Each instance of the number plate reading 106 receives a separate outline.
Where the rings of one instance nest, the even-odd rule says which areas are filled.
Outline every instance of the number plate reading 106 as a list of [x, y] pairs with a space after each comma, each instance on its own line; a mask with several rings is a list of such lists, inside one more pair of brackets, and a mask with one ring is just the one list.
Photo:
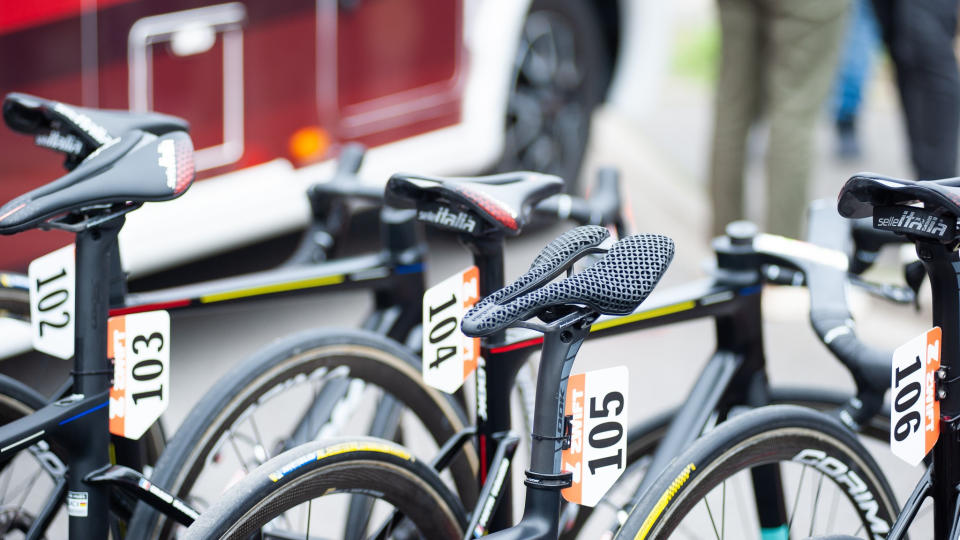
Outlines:
[[939, 405], [936, 395], [936, 372], [940, 369], [941, 328], [935, 327], [895, 350], [893, 357], [891, 380], [892, 395], [890, 441], [891, 449], [894, 454], [914, 466], [919, 464], [937, 441], [940, 431], [939, 422], [940, 418]]
[[571, 441], [570, 448], [562, 452], [562, 467], [565, 472], [571, 472], [573, 476], [573, 485], [561, 492], [568, 502], [594, 507], [623, 472], [625, 466], [626, 446], [627, 400], [629, 377], [627, 367], [621, 366], [569, 376], [564, 415], [572, 417]]
[[462, 333], [460, 326], [463, 316], [477, 301], [479, 296], [478, 269], [473, 266], [448, 278], [427, 290], [423, 297], [423, 355], [422, 372], [425, 383], [444, 392], [452, 393], [459, 389], [470, 374], [476, 369], [479, 356], [480, 340], [476, 338], [469, 338]]
[[72, 244], [31, 261], [28, 268], [32, 339], [34, 349], [59, 358], [70, 359], [74, 354], [75, 272], [75, 246]]
[[114, 360], [114, 384], [110, 391], [109, 423], [110, 433], [132, 439], [139, 439], [167, 408], [169, 397], [169, 376], [170, 322], [169, 314], [165, 310], [114, 317], [108, 320], [108, 356]]

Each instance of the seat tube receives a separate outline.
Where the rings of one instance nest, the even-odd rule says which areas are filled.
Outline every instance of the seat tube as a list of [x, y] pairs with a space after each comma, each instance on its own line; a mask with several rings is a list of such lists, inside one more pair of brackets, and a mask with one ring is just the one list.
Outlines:
[[941, 368], [946, 370], [948, 376], [940, 388], [947, 393], [940, 403], [941, 417], [940, 421], [941, 433], [937, 443], [932, 452], [933, 469], [936, 473], [933, 477], [934, 515], [934, 538], [946, 538], [950, 530], [957, 497], [956, 487], [960, 481], [960, 444], [958, 426], [960, 419], [960, 386], [956, 381], [960, 368], [960, 298], [960, 258], [954, 249], [935, 242], [917, 241], [917, 253], [930, 278], [932, 292], [933, 324], [942, 328], [941, 357]]
[[[124, 220], [120, 217], [98, 227], [78, 232], [76, 247], [76, 266], [74, 392], [87, 396], [105, 392], [111, 385], [112, 375], [107, 357], [107, 333], [106, 324], [109, 310], [110, 274], [107, 270], [112, 251], [117, 250], [117, 235]], [[88, 484], [84, 480], [88, 474], [110, 463], [109, 452], [108, 407], [101, 407], [71, 423], [65, 437], [69, 452], [68, 491], [87, 498], [86, 516], [69, 516], [70, 539], [89, 540], [106, 538], [108, 533], [109, 501], [109, 487], [105, 484]]]
[[[510, 410], [510, 396], [514, 380], [527, 355], [499, 355], [496, 361], [488, 364], [484, 361], [479, 363], [476, 379], [477, 383], [477, 442], [482, 463], [479, 472], [480, 484], [484, 482], [496, 451], [496, 441], [491, 434], [510, 430], [511, 425]], [[460, 240], [473, 253], [474, 263], [478, 268], [480, 298], [485, 297], [504, 286], [504, 241], [502, 235], [480, 238], [463, 235]], [[489, 527], [493, 532], [512, 525], [512, 491], [509, 484], [504, 487], [503, 496], [497, 510], [491, 520]], [[489, 358], [488, 345], [504, 342], [504, 333], [500, 332], [487, 338], [482, 353], [483, 359]]]

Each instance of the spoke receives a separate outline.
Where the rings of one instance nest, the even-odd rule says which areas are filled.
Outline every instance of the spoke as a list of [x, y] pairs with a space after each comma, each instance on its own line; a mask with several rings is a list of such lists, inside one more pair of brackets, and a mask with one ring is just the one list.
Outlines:
[[308, 502], [307, 513], [306, 528], [306, 532], [304, 538], [305, 540], [309, 540], [310, 526], [311, 522], [312, 504], [312, 499]]
[[800, 480], [799, 480], [796, 493], [794, 499], [794, 506], [793, 510], [790, 514], [787, 526], [788, 532], [789, 533], [792, 527], [792, 523], [797, 509], [799, 505], [799, 499], [800, 493], [807, 468], [806, 466], [802, 466], [801, 471]]
[[704, 501], [714, 533], [717, 540], [721, 540], [721, 538], [717, 528], [713, 514], [710, 508], [709, 502], [707, 497], [705, 495]]
[[726, 480], [722, 483], [721, 516], [721, 538], [725, 538], [725, 517], [726, 513], [725, 504]]
[[808, 536], [812, 536], [813, 534], [815, 519], [818, 506], [817, 502], [818, 503], [825, 475], [821, 474], [819, 479], [813, 501], [813, 507], [811, 511], [810, 525], [809, 529]]
[[261, 436], [253, 414], [248, 417], [252, 430], [255, 443], [253, 452], [254, 456], [254, 459], [258, 460], [258, 465], [267, 461], [270, 457], [266, 446]]
[[228, 433], [228, 439], [233, 450], [236, 455], [245, 474], [249, 474], [249, 469], [241, 453], [239, 448], [236, 443], [234, 430], [230, 429]]
[[830, 508], [830, 514], [828, 519], [827, 530], [834, 530], [834, 526], [837, 510], [839, 506], [839, 501], [837, 501], [837, 494], [838, 490], [834, 488], [833, 492], [833, 496], [830, 505], [827, 507]]
[[33, 488], [36, 483], [37, 479], [42, 475], [39, 474], [33, 474], [26, 488], [22, 491], [22, 495], [17, 505], [22, 507], [28, 495]]

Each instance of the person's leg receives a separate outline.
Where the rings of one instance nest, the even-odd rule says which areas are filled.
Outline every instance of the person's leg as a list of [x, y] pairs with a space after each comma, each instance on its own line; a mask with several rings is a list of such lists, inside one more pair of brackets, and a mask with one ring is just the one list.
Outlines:
[[807, 202], [807, 182], [809, 178], [814, 126], [829, 89], [832, 77], [835, 72], [838, 49], [844, 26], [848, 2], [839, 0], [769, 0], [771, 16], [769, 48], [770, 54], [766, 74], [766, 86], [771, 129], [767, 163], [769, 194], [766, 228], [771, 232], [797, 237], [801, 230], [800, 226]]
[[960, 128], [960, 77], [953, 47], [957, 21], [957, 0], [895, 0], [888, 47], [895, 66], [911, 150], [911, 156], [918, 179], [932, 179], [956, 176], [957, 172], [958, 132]]
[[713, 234], [722, 234], [727, 222], [744, 218], [743, 205], [743, 180], [747, 138], [750, 127], [758, 113], [760, 99], [758, 61], [761, 26], [759, 22], [757, 6], [753, 0], [717, 0], [722, 36], [721, 55], [715, 101], [715, 121], [709, 177], [709, 192], [713, 206]]
[[862, 98], [863, 87], [870, 73], [874, 56], [880, 40], [878, 25], [869, 0], [854, 0], [851, 9], [840, 54], [839, 67], [834, 91], [833, 110], [839, 142], [838, 153], [843, 157], [851, 157], [860, 154], [856, 138], [856, 122]]

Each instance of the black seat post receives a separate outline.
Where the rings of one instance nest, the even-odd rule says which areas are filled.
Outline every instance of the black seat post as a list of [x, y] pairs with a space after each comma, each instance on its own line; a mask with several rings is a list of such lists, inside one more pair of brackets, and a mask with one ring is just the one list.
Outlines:
[[[497, 441], [491, 436], [496, 433], [509, 431], [511, 427], [510, 396], [515, 379], [526, 359], [526, 355], [518, 355], [508, 360], [507, 355], [501, 355], [498, 361], [480, 365], [478, 369], [477, 383], [485, 382], [485, 389], [477, 388], [478, 392], [485, 392], [487, 418], [477, 417], [478, 446], [482, 446], [481, 455], [486, 457], [486, 463], [482, 470], [488, 470], [496, 453]], [[471, 252], [480, 277], [479, 294], [482, 299], [504, 286], [504, 237], [500, 234], [491, 234], [479, 237], [463, 234], [460, 240]], [[512, 525], [512, 491], [506, 488], [504, 495], [490, 523], [490, 530], [496, 531]], [[488, 349], [493, 345], [504, 341], [504, 332], [498, 332], [485, 340], [484, 348]], [[479, 377], [479, 370], [485, 370], [485, 377]]]
[[[122, 215], [96, 227], [79, 231], [76, 240], [76, 263], [74, 391], [85, 396], [92, 396], [105, 393], [111, 387], [112, 369], [107, 357], [107, 324], [110, 296], [110, 273], [106, 267], [118, 248], [117, 236], [124, 222]], [[68, 490], [88, 494], [88, 517], [69, 517], [70, 538], [106, 538], [109, 504], [109, 486], [105, 484], [92, 484], [85, 482], [85, 476], [109, 464], [108, 406], [103, 406], [84, 415], [83, 421], [72, 422], [71, 427], [77, 432], [75, 437], [67, 437], [67, 445], [71, 439], [76, 441], [70, 452]]]
[[956, 486], [960, 479], [960, 461], [956, 460], [960, 453], [960, 426], [956, 423], [960, 415], [960, 386], [956, 381], [960, 368], [960, 287], [960, 256], [952, 247], [936, 241], [916, 240], [917, 253], [930, 278], [932, 298], [933, 324], [942, 328], [941, 357], [941, 369], [945, 369], [947, 377], [940, 388], [947, 393], [940, 401], [942, 424], [940, 437], [932, 452], [935, 474], [933, 478], [935, 525], [934, 538], [947, 538], [950, 531], [940, 528], [951, 522], [958, 495]]

